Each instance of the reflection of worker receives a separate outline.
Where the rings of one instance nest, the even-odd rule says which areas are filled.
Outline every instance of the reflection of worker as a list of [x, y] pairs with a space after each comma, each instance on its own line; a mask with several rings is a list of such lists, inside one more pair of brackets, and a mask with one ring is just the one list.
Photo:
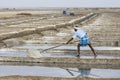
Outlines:
[[79, 38], [80, 39], [77, 47], [78, 51], [78, 53], [77, 57], [80, 57], [80, 46], [84, 46], [88, 45], [91, 49], [94, 54], [95, 58], [97, 56], [92, 46], [91, 45], [90, 40], [88, 38], [87, 33], [83, 30], [79, 28], [77, 27], [79, 26], [75, 26], [74, 29], [75, 32], [71, 39], [65, 44], [69, 44], [69, 42], [73, 40], [75, 38]]
[[90, 75], [90, 73], [91, 69], [87, 68], [89, 69], [84, 69], [78, 68], [78, 69], [81, 74], [82, 75], [78, 75], [77, 77], [82, 76], [82, 77], [86, 77], [86, 76]]

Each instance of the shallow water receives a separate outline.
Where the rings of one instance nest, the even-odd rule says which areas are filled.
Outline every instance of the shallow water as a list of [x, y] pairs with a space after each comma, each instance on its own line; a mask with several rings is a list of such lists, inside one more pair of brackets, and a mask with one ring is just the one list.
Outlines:
[[79, 77], [77, 78], [85, 77], [100, 78], [120, 78], [120, 70], [114, 69], [94, 69], [96, 68], [87, 69], [71, 68], [67, 68], [53, 67], [49, 67], [33, 66], [7, 66], [1, 65], [0, 68], [0, 76], [10, 76], [14, 75], [25, 76], [43, 76], [58, 77], [67, 77], [69, 78], [74, 77], [72, 78]]
[[[16, 46], [16, 48], [22, 48], [35, 49], [45, 49], [50, 48], [55, 46], [53, 45], [46, 45], [48, 44], [40, 45], [30, 44], [28, 45]], [[120, 50], [120, 47], [114, 47], [106, 46], [102, 46], [100, 47], [94, 47], [95, 50]], [[62, 45], [64, 46], [61, 46], [53, 49], [67, 49], [76, 50], [78, 48], [76, 46], [72, 46], [68, 45], [69, 46], [66, 45]], [[90, 48], [88, 47], [81, 47], [81, 50], [90, 50]], [[59, 43], [58, 45], [60, 45]]]
[[[43, 52], [42, 55], [44, 57], [62, 57], [66, 58], [64, 57], [69, 58], [76, 58], [76, 55], [78, 54], [68, 54], [64, 53], [66, 54], [60, 53], [62, 54], [58, 53], [51, 53]], [[99, 55], [95, 58], [100, 59], [120, 59], [120, 56], [111, 56], [103, 55]], [[83, 53], [80, 57], [81, 58], [85, 59], [84, 58], [86, 59], [89, 58], [94, 58], [94, 56], [92, 55], [86, 55], [86, 57]]]
[[[76, 48], [76, 46], [66, 46], [64, 45], [56, 48], [55, 47], [53, 51], [53, 49], [48, 49], [53, 47], [54, 47], [54, 46], [46, 44], [47, 45], [33, 45], [29, 44], [29, 45], [18, 46], [14, 48], [16, 48], [25, 49], [23, 48], [28, 49], [38, 49], [38, 50], [43, 56], [44, 57], [67, 57], [71, 58], [76, 57], [77, 53], [76, 51], [74, 52], [72, 51], [71, 53], [69, 50], [78, 50]], [[116, 55], [112, 55], [106, 54], [102, 55], [98, 54], [97, 58], [103, 59], [101, 58], [105, 59], [103, 58], [114, 59], [120, 59], [120, 56]], [[110, 51], [115, 50], [120, 50], [120, 48], [118, 47], [107, 47], [103, 46], [105, 47], [94, 47], [95, 50], [112, 50]], [[93, 53], [89, 52], [91, 53], [86, 52], [88, 53], [83, 53], [85, 54], [82, 53], [80, 58], [94, 58]], [[90, 48], [88, 47], [81, 47], [81, 50], [90, 50]], [[64, 52], [64, 48], [65, 49], [69, 51], [68, 52]], [[57, 49], [56, 51], [54, 50]], [[47, 49], [49, 50], [46, 50]]]
[[12, 56], [17, 57], [28, 57], [28, 53], [27, 52], [19, 51], [0, 51], [0, 56], [10, 56], [14, 57]]
[[[40, 53], [40, 51], [38, 51], [41, 55], [41, 57], [52, 57], [50, 58], [55, 57], [61, 58], [59, 57], [63, 58], [61, 57], [68, 58], [76, 58], [76, 55], [78, 54], [74, 53], [68, 53], [60, 52], [62, 53], [58, 52], [59, 53], [55, 52], [53, 53], [49, 52], [45, 52], [47, 51]], [[19, 51], [0, 51], [0, 56], [6, 56], [19, 57], [29, 57], [29, 52]], [[111, 56], [103, 55], [99, 55], [95, 58], [100, 59], [106, 59], [104, 58], [109, 59], [120, 59], [120, 57], [118, 56], [113, 56], [115, 55]], [[80, 58], [86, 58], [84, 59], [90, 58], [94, 58], [94, 56], [92, 55], [87, 55], [81, 54]], [[36, 54], [37, 54], [37, 53], [33, 53]], [[40, 54], [38, 54], [38, 55], [39, 55]]]

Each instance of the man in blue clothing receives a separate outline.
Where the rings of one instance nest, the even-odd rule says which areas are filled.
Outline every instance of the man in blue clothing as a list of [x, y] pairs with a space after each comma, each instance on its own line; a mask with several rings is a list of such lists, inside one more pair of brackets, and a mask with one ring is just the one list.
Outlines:
[[79, 38], [79, 42], [77, 47], [78, 51], [77, 57], [80, 57], [80, 46], [84, 46], [88, 45], [91, 49], [95, 57], [97, 56], [97, 55], [94, 50], [93, 47], [92, 47], [89, 39], [86, 32], [83, 30], [79, 28], [77, 27], [79, 26], [75, 26], [74, 29], [75, 32], [71, 39], [69, 40], [68, 41], [66, 44], [69, 44], [70, 42], [71, 41], [75, 38]]

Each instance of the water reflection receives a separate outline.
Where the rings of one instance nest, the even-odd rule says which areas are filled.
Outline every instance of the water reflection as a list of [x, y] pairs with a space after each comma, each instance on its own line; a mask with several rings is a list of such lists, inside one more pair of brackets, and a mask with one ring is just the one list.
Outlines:
[[69, 68], [65, 70], [72, 76], [76, 78], [82, 78], [86, 77], [95, 78], [120, 78], [120, 74], [119, 76], [120, 73], [120, 70], [114, 69], [103, 69], [89, 68], [75, 68], [77, 69], [73, 68]]
[[72, 69], [66, 68], [68, 69], [62, 68], [65, 69], [71, 76], [75, 76], [77, 78], [89, 77], [91, 70], [91, 68], [79, 68], [75, 70], [76, 69]]
[[80, 73], [81, 74], [76, 77], [88, 77], [90, 74], [91, 69], [90, 68], [86, 69], [78, 68], [78, 69]]
[[[10, 76], [14, 75], [25, 76], [45, 76], [50, 77], [48, 76], [53, 77], [62, 77], [66, 78], [64, 77], [69, 78], [82, 78], [86, 77], [97, 78], [120, 78], [120, 70], [118, 69], [104, 69], [88, 68], [67, 68], [55, 67], [51, 67], [35, 66], [12, 66], [4, 65], [0, 65], [0, 76]], [[11, 72], [12, 70], [12, 74]]]

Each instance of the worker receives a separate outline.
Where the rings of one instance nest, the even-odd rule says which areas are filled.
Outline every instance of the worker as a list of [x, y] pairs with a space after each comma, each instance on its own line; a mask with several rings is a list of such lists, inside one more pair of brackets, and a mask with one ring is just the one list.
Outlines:
[[86, 32], [78, 27], [79, 26], [75, 26], [74, 29], [75, 32], [73, 36], [71, 37], [73, 38], [69, 38], [71, 39], [67, 41], [66, 44], [69, 44], [74, 38], [78, 38], [79, 40], [79, 42], [77, 46], [78, 52], [77, 57], [80, 57], [80, 46], [83, 46], [81, 47], [88, 45], [91, 49], [94, 55], [95, 58], [97, 55], [94, 50], [90, 42], [90, 40], [89, 40]]

